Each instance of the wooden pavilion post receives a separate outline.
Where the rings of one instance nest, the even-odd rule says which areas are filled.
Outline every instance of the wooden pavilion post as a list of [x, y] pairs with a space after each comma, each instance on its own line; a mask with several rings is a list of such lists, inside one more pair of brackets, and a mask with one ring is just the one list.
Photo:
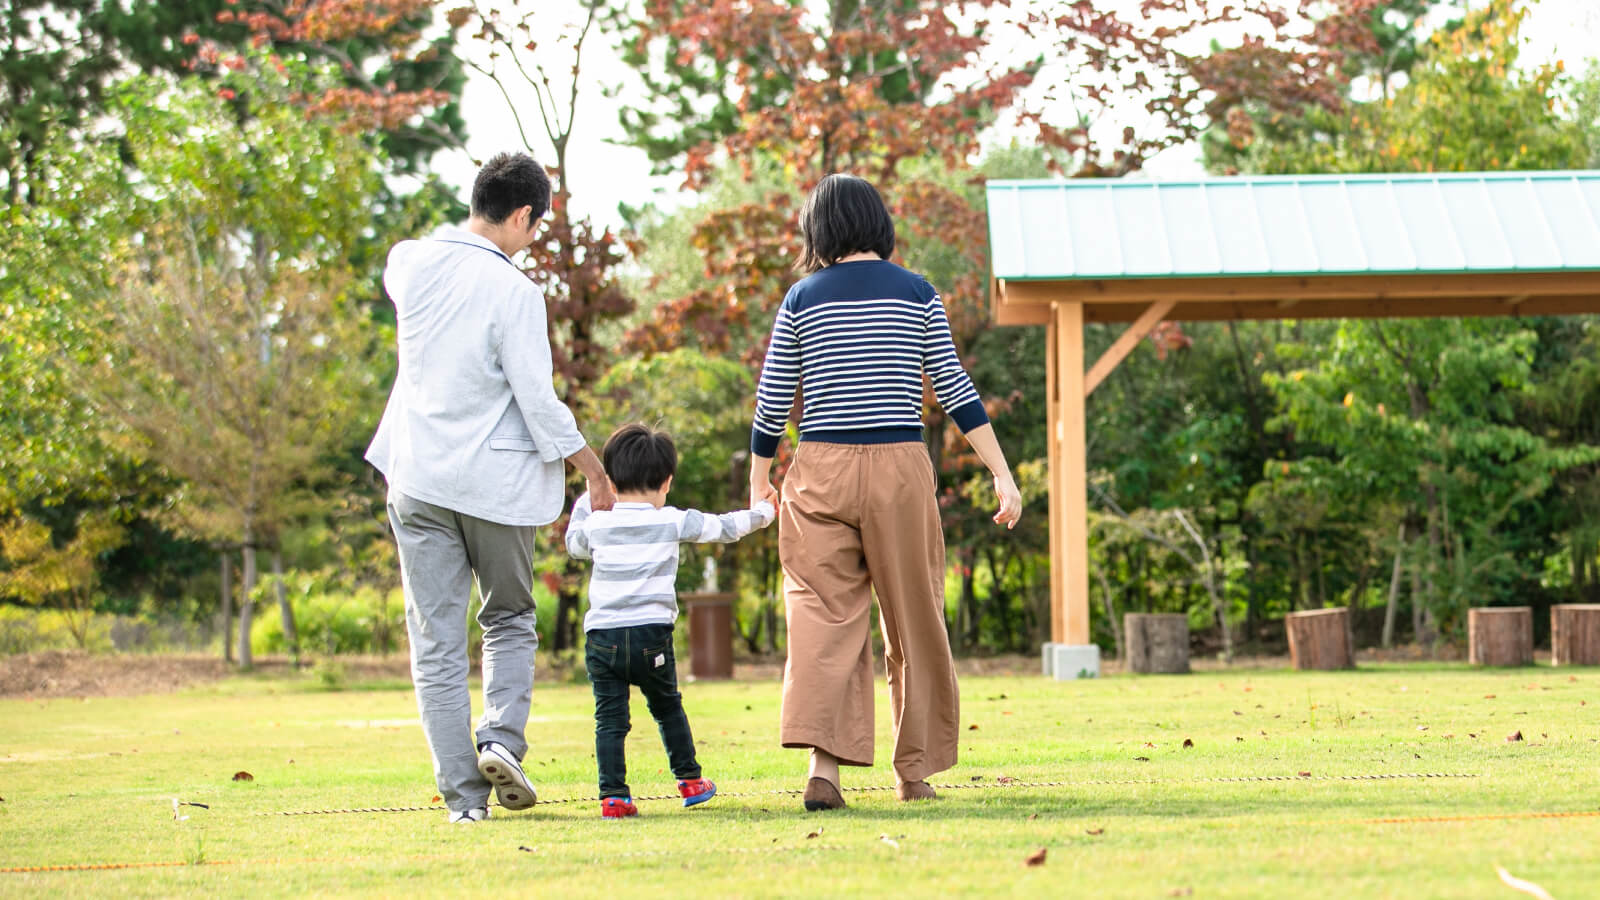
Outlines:
[[1080, 301], [1053, 302], [1047, 326], [1047, 385], [1049, 486], [1051, 643], [1043, 648], [1045, 671], [1060, 680], [1099, 674], [1099, 651], [1090, 641], [1088, 551], [1084, 339], [1084, 304]]

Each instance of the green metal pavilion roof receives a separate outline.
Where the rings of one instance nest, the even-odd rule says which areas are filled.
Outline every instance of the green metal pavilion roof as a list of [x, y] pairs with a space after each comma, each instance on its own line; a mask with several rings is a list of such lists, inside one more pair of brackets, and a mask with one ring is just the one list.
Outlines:
[[1600, 171], [1233, 177], [1169, 182], [1141, 180], [996, 180], [986, 184], [993, 276], [1002, 280], [1161, 278], [1172, 277], [1600, 271]]

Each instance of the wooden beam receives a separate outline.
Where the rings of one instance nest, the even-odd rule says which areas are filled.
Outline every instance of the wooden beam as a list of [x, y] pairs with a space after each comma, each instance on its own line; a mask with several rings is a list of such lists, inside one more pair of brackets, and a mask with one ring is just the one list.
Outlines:
[[1135, 322], [1118, 337], [1089, 370], [1084, 379], [1084, 396], [1086, 397], [1103, 381], [1140, 341], [1150, 333], [1176, 305], [1175, 300], [1162, 300], [1153, 303], [1143, 311]]
[[1325, 299], [1389, 299], [1443, 297], [1502, 297], [1523, 293], [1536, 295], [1600, 293], [1600, 271], [1532, 273], [1497, 272], [1450, 274], [1274, 276], [1226, 276], [1203, 278], [1134, 278], [1114, 280], [1075, 279], [1007, 281], [1007, 304], [1020, 305], [1075, 300], [1093, 304], [1122, 303], [1141, 305], [1162, 297], [1185, 301], [1219, 301]]
[[1056, 446], [1051, 473], [1052, 513], [1051, 565], [1052, 579], [1052, 631], [1058, 643], [1085, 645], [1090, 643], [1089, 608], [1086, 429], [1084, 377], [1083, 304], [1068, 301], [1054, 306], [1054, 354], [1056, 390], [1051, 443]]
[[[1290, 309], [1283, 309], [1277, 301], [1179, 301], [1166, 318], [1172, 321], [1215, 321], [1293, 319], [1471, 317], [1600, 314], [1600, 291], [1587, 295], [1530, 295], [1514, 305], [1499, 297], [1458, 297], [1379, 299], [1301, 299]], [[1143, 309], [1138, 305], [1121, 303], [1085, 304], [1085, 321], [1093, 323], [1134, 322]]]

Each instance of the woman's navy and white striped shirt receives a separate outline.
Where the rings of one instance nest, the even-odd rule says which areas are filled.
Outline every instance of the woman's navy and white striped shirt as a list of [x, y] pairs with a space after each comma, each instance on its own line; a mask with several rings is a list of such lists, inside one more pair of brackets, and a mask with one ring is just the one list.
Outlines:
[[979, 396], [955, 351], [944, 307], [936, 291], [923, 277], [885, 260], [866, 260], [832, 264], [792, 286], [778, 312], [758, 387], [751, 448], [757, 456], [772, 457], [783, 434], [799, 386], [802, 398], [801, 439], [845, 443], [885, 443], [921, 440], [924, 372], [931, 380], [937, 400], [964, 433], [989, 421]]

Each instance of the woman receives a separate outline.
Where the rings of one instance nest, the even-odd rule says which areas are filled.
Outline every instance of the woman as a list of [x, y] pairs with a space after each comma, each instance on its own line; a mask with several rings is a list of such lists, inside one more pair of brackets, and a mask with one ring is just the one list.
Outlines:
[[844, 808], [838, 766], [873, 763], [873, 663], [869, 629], [871, 595], [877, 592], [893, 714], [897, 794], [903, 801], [934, 798], [926, 778], [955, 765], [959, 735], [959, 696], [944, 621], [945, 553], [932, 466], [921, 429], [924, 373], [931, 379], [937, 399], [991, 471], [1000, 506], [993, 521], [1013, 528], [1021, 515], [1021, 497], [978, 395], [955, 352], [942, 300], [925, 279], [888, 261], [895, 247], [894, 224], [878, 192], [865, 179], [831, 174], [810, 193], [799, 218], [804, 247], [799, 267], [809, 275], [790, 289], [777, 315], [759, 386], [752, 436], [751, 502], [778, 499], [770, 480], [771, 463], [799, 387], [803, 398], [799, 445], [785, 481], [778, 521], [780, 554], [784, 569], [788, 641], [780, 735], [783, 746], [811, 749], [806, 810]]

